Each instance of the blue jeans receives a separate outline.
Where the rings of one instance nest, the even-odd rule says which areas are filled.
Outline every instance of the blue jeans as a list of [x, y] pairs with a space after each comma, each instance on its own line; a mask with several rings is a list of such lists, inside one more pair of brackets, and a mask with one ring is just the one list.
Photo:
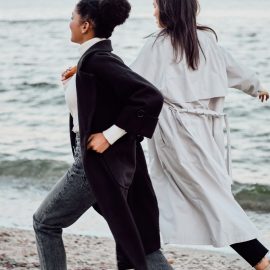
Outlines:
[[[67, 269], [65, 248], [63, 243], [62, 236], [63, 228], [67, 228], [78, 220], [82, 214], [86, 212], [96, 201], [90, 185], [85, 175], [83, 167], [81, 155], [80, 140], [78, 133], [76, 139], [76, 148], [74, 152], [75, 161], [71, 167], [52, 189], [33, 216], [33, 224], [36, 236], [36, 241], [41, 268], [41, 270], [65, 270]], [[170, 266], [160, 250], [158, 250], [146, 256], [147, 266], [149, 270], [170, 270], [174, 269]]]
[[81, 152], [79, 140], [81, 140], [77, 134], [76, 139], [75, 160], [72, 166], [62, 178], [57, 183], [52, 189], [33, 216], [34, 228], [36, 235], [36, 242], [42, 270], [67, 270], [66, 259], [66, 255], [62, 238], [62, 229], [68, 227], [77, 221], [83, 213], [85, 213], [96, 201], [93, 193], [84, 172], [81, 156]]

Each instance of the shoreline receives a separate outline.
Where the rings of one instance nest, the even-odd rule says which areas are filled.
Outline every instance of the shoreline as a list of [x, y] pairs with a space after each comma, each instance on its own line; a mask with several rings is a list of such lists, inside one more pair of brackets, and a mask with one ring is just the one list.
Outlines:
[[[116, 269], [115, 258], [115, 245], [112, 239], [104, 237], [97, 237], [82, 235], [64, 233], [63, 238], [66, 248], [68, 267], [71, 270], [111, 270]], [[190, 269], [197, 270], [213, 270], [218, 269], [244, 270], [253, 269], [236, 254], [225, 253], [220, 251], [212, 251], [178, 247], [179, 246], [164, 246], [163, 250], [166, 258], [173, 261], [172, 267], [176, 270], [186, 270]], [[39, 264], [35, 241], [34, 232], [29, 230], [16, 229], [0, 227], [0, 270], [12, 269], [21, 270], [29, 269], [34, 270], [39, 269]]]

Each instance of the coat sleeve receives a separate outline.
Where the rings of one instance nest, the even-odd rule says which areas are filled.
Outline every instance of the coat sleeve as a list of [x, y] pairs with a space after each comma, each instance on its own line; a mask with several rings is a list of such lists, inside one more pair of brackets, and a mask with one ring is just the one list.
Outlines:
[[228, 87], [233, 88], [235, 88], [244, 92], [249, 95], [256, 97], [257, 97], [259, 92], [263, 89], [263, 87], [260, 82], [256, 73], [241, 65], [235, 60], [229, 52], [224, 49], [225, 48], [220, 47], [220, 49], [225, 61], [228, 81]]
[[101, 52], [95, 54], [87, 64], [87, 69], [96, 76], [97, 80], [106, 82], [106, 84], [110, 89], [107, 91], [114, 91], [115, 95], [120, 99], [123, 105], [123, 109], [114, 124], [129, 133], [139, 136], [151, 138], [153, 134], [158, 121], [158, 117], [163, 105], [163, 98], [160, 92], [149, 82], [133, 71], [123, 63], [121, 59], [111, 53]]

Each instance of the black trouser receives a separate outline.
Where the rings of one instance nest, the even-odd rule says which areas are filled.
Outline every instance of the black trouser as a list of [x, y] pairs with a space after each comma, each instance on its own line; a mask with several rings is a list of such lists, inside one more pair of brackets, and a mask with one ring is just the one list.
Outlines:
[[255, 267], [265, 256], [268, 252], [268, 251], [257, 239], [253, 239], [255, 240], [251, 240], [246, 242], [237, 243], [230, 246], [242, 257], [253, 267]]

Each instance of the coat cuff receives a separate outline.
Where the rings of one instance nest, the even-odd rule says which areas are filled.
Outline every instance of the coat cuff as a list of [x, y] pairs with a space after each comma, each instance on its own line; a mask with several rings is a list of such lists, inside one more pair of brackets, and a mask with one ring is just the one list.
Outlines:
[[266, 91], [267, 91], [265, 85], [261, 84], [260, 85], [258, 92], [257, 90], [256, 97], [258, 97], [259, 96], [261, 92]]

